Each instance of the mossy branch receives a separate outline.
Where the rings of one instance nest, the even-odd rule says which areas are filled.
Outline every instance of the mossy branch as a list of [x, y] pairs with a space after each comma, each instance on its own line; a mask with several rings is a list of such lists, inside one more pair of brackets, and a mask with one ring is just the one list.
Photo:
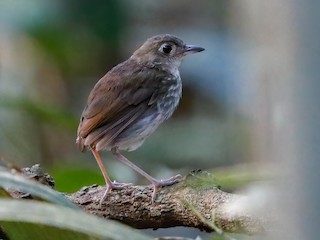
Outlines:
[[[87, 212], [104, 218], [113, 219], [129, 225], [133, 227], [142, 229], [147, 228], [164, 228], [178, 226], [192, 227], [207, 231], [214, 231], [213, 226], [226, 232], [239, 232], [249, 234], [260, 234], [267, 231], [267, 223], [270, 221], [262, 216], [256, 215], [250, 207], [249, 198], [235, 194], [228, 193], [221, 190], [214, 184], [214, 178], [210, 173], [199, 171], [191, 173], [180, 182], [174, 185], [162, 188], [157, 194], [155, 202], [151, 202], [152, 186], [130, 186], [117, 190], [112, 190], [108, 195], [104, 202], [100, 205], [100, 200], [106, 189], [104, 187], [96, 185], [84, 187], [75, 193], [64, 195], [71, 201]], [[47, 185], [51, 185], [43, 182], [43, 179], [53, 180], [49, 176], [44, 176], [37, 164], [34, 172], [30, 167], [27, 171], [23, 171], [24, 174]], [[13, 197], [19, 197], [19, 193], [14, 192]]]
[[[162, 188], [158, 193], [155, 202], [151, 203], [151, 198], [152, 190], [151, 186], [129, 186], [124, 189], [112, 191], [101, 206], [99, 204], [100, 199], [105, 191], [105, 187], [94, 185], [89, 187], [85, 187], [73, 194], [68, 195], [68, 198], [89, 213], [105, 218], [115, 219], [136, 228], [164, 228], [178, 226], [194, 227], [206, 231], [213, 231], [212, 225], [207, 223], [214, 220], [214, 225], [224, 231], [231, 232], [241, 232], [249, 234], [254, 234], [266, 232], [265, 220], [252, 215], [251, 210], [242, 208], [248, 199], [246, 197], [228, 193], [220, 190], [209, 180], [214, 178], [207, 173], [199, 172], [185, 176], [183, 181], [172, 186]], [[200, 218], [195, 213], [188, 205], [192, 206], [207, 221], [205, 222]], [[234, 206], [240, 206], [235, 209]]]

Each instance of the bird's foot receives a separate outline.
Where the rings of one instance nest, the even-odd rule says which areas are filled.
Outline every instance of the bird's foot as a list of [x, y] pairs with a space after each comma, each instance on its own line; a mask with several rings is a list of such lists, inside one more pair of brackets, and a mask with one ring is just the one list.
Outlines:
[[152, 184], [158, 187], [165, 186], [173, 185], [174, 184], [181, 181], [182, 177], [180, 174], [175, 176], [174, 176], [167, 179], [161, 180], [163, 179], [159, 180], [155, 179], [152, 181]]
[[110, 190], [111, 191], [113, 189], [120, 189], [124, 188], [128, 186], [132, 186], [134, 184], [130, 183], [121, 183], [114, 181], [112, 182], [108, 185], [108, 187]]
[[165, 186], [169, 186], [179, 182], [182, 180], [182, 176], [181, 175], [178, 175], [171, 177], [167, 179], [162, 180], [153, 179], [152, 182], [153, 186], [152, 201], [153, 202], [155, 201], [157, 192], [161, 187]]
[[111, 189], [122, 189], [127, 187], [133, 185], [132, 183], [120, 183], [115, 181], [113, 182], [109, 182], [106, 186], [107, 188], [100, 200], [100, 203], [99, 204], [101, 208], [102, 204], [106, 198], [108, 194], [109, 193], [113, 190]]

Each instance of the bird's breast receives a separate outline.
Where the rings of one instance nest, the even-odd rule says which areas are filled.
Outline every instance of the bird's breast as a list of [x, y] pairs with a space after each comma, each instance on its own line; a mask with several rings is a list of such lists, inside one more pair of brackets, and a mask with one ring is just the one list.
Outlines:
[[163, 81], [165, 86], [165, 90], [161, 96], [159, 96], [157, 103], [158, 110], [161, 115], [162, 115], [164, 119], [168, 119], [173, 113], [177, 107], [179, 103], [182, 93], [182, 84], [179, 72], [177, 72], [177, 73], [169, 75], [170, 76], [166, 77], [161, 81]]

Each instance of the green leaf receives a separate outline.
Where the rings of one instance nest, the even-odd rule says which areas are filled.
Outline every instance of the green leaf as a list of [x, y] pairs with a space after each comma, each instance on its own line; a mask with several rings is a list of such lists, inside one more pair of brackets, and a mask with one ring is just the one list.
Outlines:
[[0, 187], [0, 197], [11, 198], [10, 194], [4, 189]]
[[84, 212], [61, 206], [54, 205], [46, 203], [27, 200], [8, 200], [0, 199], [0, 224], [3, 230], [10, 240], [38, 239], [47, 240], [54, 240], [58, 239], [64, 240], [75, 239], [79, 240], [88, 239], [104, 239], [123, 240], [127, 239], [136, 240], [151, 240], [151, 238], [143, 234], [138, 231], [120, 223], [110, 220], [103, 220]]
[[48, 170], [53, 177], [54, 175], [55, 185], [55, 189], [60, 192], [66, 192], [70, 193], [75, 192], [87, 184], [89, 186], [95, 184], [104, 185], [105, 183], [101, 175], [101, 173], [97, 167], [92, 167], [76, 165], [71, 165], [67, 163], [62, 164], [64, 165], [55, 165]]
[[0, 187], [5, 188], [11, 188], [16, 189], [23, 192], [32, 194], [45, 200], [61, 205], [76, 209], [80, 209], [77, 206], [57, 192], [50, 188], [35, 181], [29, 179], [21, 175], [14, 175], [9, 172], [4, 171], [0, 171]]

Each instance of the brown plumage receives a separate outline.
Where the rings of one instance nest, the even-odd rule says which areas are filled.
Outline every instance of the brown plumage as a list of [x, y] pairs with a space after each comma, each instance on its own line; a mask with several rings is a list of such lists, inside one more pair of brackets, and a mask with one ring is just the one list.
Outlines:
[[119, 150], [134, 150], [143, 144], [144, 140], [165, 120], [171, 116], [178, 104], [181, 96], [182, 86], [178, 68], [183, 57], [189, 53], [201, 52], [203, 48], [183, 44], [181, 40], [174, 36], [166, 34], [156, 36], [149, 39], [127, 60], [111, 69], [105, 76], [101, 78], [92, 90], [88, 98], [87, 104], [80, 119], [77, 136], [77, 143], [82, 152], [88, 148], [92, 151], [104, 176], [107, 186], [107, 190], [101, 201], [102, 202], [108, 191], [114, 188], [120, 188], [126, 186], [127, 184], [112, 182], [109, 178], [105, 170], [98, 152], [103, 149], [110, 150], [118, 160], [129, 166], [147, 178], [154, 186], [153, 200], [158, 187], [172, 184], [180, 180], [180, 175], [174, 177], [166, 180], [157, 180], [152, 177], [136, 166], [120, 154]]

